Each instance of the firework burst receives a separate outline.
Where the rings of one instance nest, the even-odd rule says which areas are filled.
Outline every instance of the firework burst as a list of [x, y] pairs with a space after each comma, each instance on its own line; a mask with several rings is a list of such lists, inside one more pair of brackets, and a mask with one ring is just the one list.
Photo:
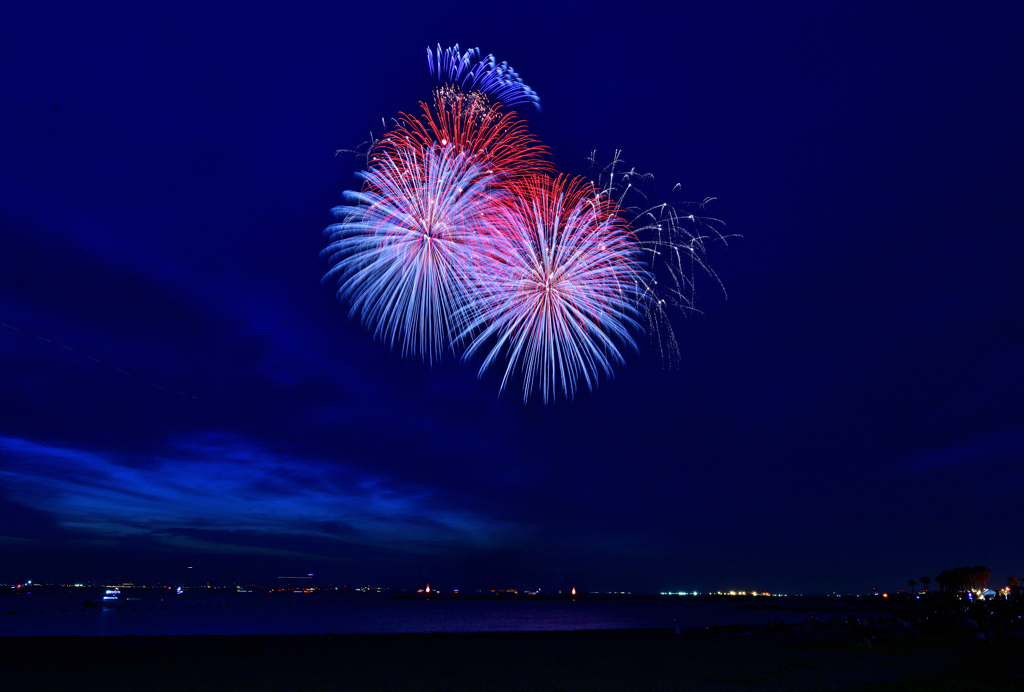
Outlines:
[[331, 244], [321, 253], [333, 266], [322, 281], [337, 280], [339, 299], [351, 301], [350, 316], [359, 313], [363, 322], [394, 348], [400, 341], [402, 353], [418, 353], [433, 363], [450, 344], [451, 316], [468, 301], [467, 268], [474, 264], [473, 256], [481, 228], [488, 228], [496, 209], [490, 174], [469, 162], [465, 154], [450, 147], [425, 147], [408, 142], [378, 154], [365, 174], [362, 192], [346, 192], [346, 204], [332, 210], [339, 222], [324, 230]]
[[427, 51], [428, 63], [431, 73], [441, 80], [451, 84], [457, 84], [465, 91], [478, 91], [484, 93], [508, 106], [526, 102], [531, 103], [539, 110], [541, 105], [539, 97], [506, 62], [498, 63], [492, 54], [481, 58], [480, 48], [472, 48], [461, 54], [458, 43], [453, 47], [443, 50], [438, 44], [436, 56], [428, 46]]
[[474, 301], [457, 315], [463, 337], [472, 337], [465, 354], [467, 358], [490, 345], [479, 374], [492, 365], [504, 351], [508, 360], [500, 388], [504, 389], [515, 370], [522, 370], [524, 401], [528, 399], [536, 385], [546, 403], [559, 389], [571, 399], [581, 378], [589, 388], [594, 388], [600, 372], [612, 376], [612, 362], [622, 363], [619, 344], [636, 347], [629, 330], [638, 327], [638, 290], [647, 279], [639, 261], [640, 250], [633, 233], [616, 213], [616, 205], [583, 179], [535, 176], [517, 182], [496, 220], [497, 232], [488, 237], [486, 249], [476, 255], [480, 263], [474, 267]]
[[535, 173], [553, 171], [553, 166], [547, 159], [548, 150], [528, 129], [527, 124], [512, 111], [504, 111], [500, 106], [492, 105], [478, 92], [465, 93], [449, 86], [436, 90], [433, 108], [421, 102], [422, 116], [417, 118], [402, 113], [394, 129], [386, 133], [370, 156], [371, 161], [411, 145], [427, 148], [437, 146], [449, 148], [464, 156], [465, 163], [483, 170], [497, 182]]

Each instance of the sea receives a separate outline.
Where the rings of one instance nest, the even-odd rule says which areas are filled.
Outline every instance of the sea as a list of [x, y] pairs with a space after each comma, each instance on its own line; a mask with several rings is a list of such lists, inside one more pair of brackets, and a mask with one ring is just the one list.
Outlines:
[[[508, 632], [669, 628], [677, 624], [682, 628], [737, 625], [745, 627], [777, 622], [801, 623], [813, 616], [826, 621], [836, 613], [780, 610], [749, 610], [727, 600], [671, 599], [648, 600], [492, 598], [392, 598], [393, 594], [316, 591], [309, 593], [239, 593], [223, 590], [191, 590], [180, 594], [164, 589], [123, 589], [116, 600], [103, 601], [103, 592], [75, 589], [28, 594], [0, 594], [0, 636], [298, 635], [363, 633]], [[865, 619], [872, 613], [867, 609], [862, 613], [838, 613], [844, 619], [852, 615]]]

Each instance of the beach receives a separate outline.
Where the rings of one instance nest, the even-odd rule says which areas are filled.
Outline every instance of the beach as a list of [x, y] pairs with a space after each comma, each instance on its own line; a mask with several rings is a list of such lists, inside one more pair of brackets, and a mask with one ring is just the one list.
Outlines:
[[878, 638], [870, 649], [845, 628], [778, 630], [757, 626], [734, 634], [687, 628], [676, 635], [671, 629], [487, 633], [362, 634], [276, 636], [0, 637], [0, 662], [5, 690], [484, 690], [649, 690], [1018, 690], [1024, 687], [1024, 640], [1010, 638], [981, 643], [959, 633]]

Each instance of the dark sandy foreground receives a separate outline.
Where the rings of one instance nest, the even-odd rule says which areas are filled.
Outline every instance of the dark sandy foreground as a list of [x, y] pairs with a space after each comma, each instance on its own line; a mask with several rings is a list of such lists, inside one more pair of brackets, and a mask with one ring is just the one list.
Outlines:
[[520, 633], [278, 636], [46, 637], [0, 637], [0, 689], [7, 690], [608, 690], [978, 690], [1024, 690], [1024, 645], [1021, 640], [978, 643], [957, 637], [902, 637], [867, 650], [841, 631], [789, 632], [710, 637], [697, 630], [678, 635], [662, 630], [599, 631]]

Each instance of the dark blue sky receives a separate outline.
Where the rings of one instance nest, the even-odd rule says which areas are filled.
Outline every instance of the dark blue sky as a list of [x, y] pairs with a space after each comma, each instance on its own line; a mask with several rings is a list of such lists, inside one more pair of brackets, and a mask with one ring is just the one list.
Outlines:
[[[72, 7], [39, 3], [9, 9], [0, 31], [0, 472], [0, 579], [180, 580], [249, 581], [308, 571], [334, 582], [466, 588], [523, 587], [650, 590], [753, 588], [793, 592], [890, 590], [947, 568], [976, 563], [991, 566], [994, 584], [1023, 571], [1019, 525], [1024, 489], [1024, 327], [1022, 257], [1021, 9], [988, 10], [941, 3], [667, 4], [663, 7], [552, 2], [482, 5], [301, 3], [266, 6], [179, 2]], [[323, 231], [361, 164], [334, 151], [358, 146], [387, 119], [430, 97], [425, 47], [458, 43], [507, 60], [542, 98], [543, 113], [525, 113], [562, 172], [584, 174], [591, 150], [656, 175], [655, 202], [679, 182], [684, 199], [718, 198], [709, 211], [742, 237], [709, 247], [708, 258], [729, 294], [698, 274], [697, 314], [675, 320], [683, 367], [667, 372], [648, 341], [594, 391], [548, 405], [498, 391], [499, 377], [451, 357], [433, 368], [375, 341], [324, 285]]]

